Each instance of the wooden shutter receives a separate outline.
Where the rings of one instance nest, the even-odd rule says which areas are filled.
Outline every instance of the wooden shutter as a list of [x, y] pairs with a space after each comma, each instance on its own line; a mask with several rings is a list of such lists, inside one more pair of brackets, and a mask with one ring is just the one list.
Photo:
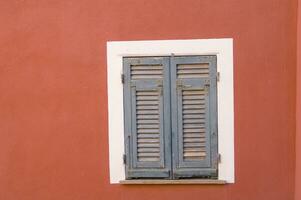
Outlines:
[[217, 123], [216, 94], [216, 56], [190, 56], [188, 57], [171, 57], [171, 84], [172, 88], [171, 92], [172, 108], [173, 156], [173, 178], [179, 178], [204, 177], [217, 177]]
[[124, 58], [124, 98], [125, 138], [126, 166], [126, 178], [169, 178], [171, 167], [170, 120], [170, 103], [169, 64], [169, 59], [161, 57], [143, 58]]

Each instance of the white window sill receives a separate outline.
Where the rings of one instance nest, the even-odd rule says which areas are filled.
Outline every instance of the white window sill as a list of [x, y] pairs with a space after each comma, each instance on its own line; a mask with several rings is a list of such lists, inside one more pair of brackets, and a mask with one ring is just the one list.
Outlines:
[[123, 180], [119, 182], [120, 184], [131, 185], [144, 184], [149, 185], [153, 185], [157, 184], [161, 185], [166, 184], [195, 184], [212, 185], [223, 185], [228, 183], [224, 180], [206, 179], [193, 179], [187, 180], [189, 179], [175, 180], [162, 180], [144, 179], [138, 179], [136, 180]]

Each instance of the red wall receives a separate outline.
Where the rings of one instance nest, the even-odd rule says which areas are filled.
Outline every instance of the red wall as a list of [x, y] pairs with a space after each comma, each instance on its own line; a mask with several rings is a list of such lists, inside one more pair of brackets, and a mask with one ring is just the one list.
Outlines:
[[[230, 0], [159, 0], [72, 0], [22, 0], [4, 1], [0, 1], [0, 162], [0, 200], [62, 200], [102, 200], [119, 199], [128, 200], [151, 199], [166, 200], [195, 199], [218, 200], [292, 200], [294, 196], [295, 135], [296, 59], [296, 11], [297, 0], [254, 0], [250, 1]], [[207, 38], [223, 38], [234, 37], [235, 93], [235, 151], [236, 183], [222, 186], [189, 185], [149, 186], [145, 185], [135, 186], [109, 185], [106, 73], [106, 40], [182, 39]]]
[[296, 162], [295, 191], [295, 200], [301, 200], [301, 1], [299, 0], [298, 3], [298, 13], [297, 34], [298, 32], [297, 39], [297, 100], [296, 117]]

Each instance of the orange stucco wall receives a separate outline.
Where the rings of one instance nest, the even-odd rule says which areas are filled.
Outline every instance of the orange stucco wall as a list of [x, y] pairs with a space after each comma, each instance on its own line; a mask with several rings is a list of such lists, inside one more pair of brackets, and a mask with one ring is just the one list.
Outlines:
[[[0, 6], [0, 200], [108, 200], [115, 199], [130, 200], [151, 199], [166, 200], [195, 199], [218, 200], [293, 200], [294, 196], [295, 137], [296, 59], [296, 0], [254, 0], [250, 1], [228, 0], [213, 1], [209, 0], [75, 0], [22, 0], [6, 1], [2, 0]], [[182, 39], [207, 38], [234, 37], [235, 113], [235, 151], [236, 183], [222, 186], [187, 185], [170, 186], [126, 186], [109, 184], [106, 73], [106, 40]]]
[[296, 111], [296, 165], [295, 186], [295, 200], [301, 200], [301, 1], [299, 0], [298, 3], [298, 12], [297, 31], [298, 35], [297, 36], [297, 97], [296, 106], [297, 104]]

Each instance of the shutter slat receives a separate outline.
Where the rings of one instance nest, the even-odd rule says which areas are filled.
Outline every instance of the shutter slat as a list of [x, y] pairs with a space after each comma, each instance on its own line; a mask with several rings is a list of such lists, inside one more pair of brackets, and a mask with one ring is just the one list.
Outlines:
[[159, 133], [159, 129], [146, 129], [140, 128], [136, 130], [138, 131], [136, 132], [141, 133]]
[[163, 67], [161, 66], [147, 65], [149, 66], [143, 65], [135, 65], [131, 66], [131, 79], [134, 80], [152, 79], [159, 79], [163, 78]]
[[137, 110], [154, 110], [158, 109], [158, 106], [148, 105], [144, 106], [137, 106]]
[[183, 122], [185, 124], [201, 124], [205, 123], [205, 120], [203, 119], [184, 119]]
[[[200, 142], [196, 142], [194, 143], [184, 143], [184, 147], [202, 147], [205, 145]], [[205, 139], [202, 141], [205, 142]], [[184, 148], [184, 152], [185, 154], [185, 150]]]
[[183, 95], [183, 100], [196, 100], [194, 99], [199, 100], [204, 100], [205, 99], [204, 95]]
[[137, 110], [137, 114], [145, 114], [158, 115], [159, 113], [159, 111], [157, 110]]
[[[160, 94], [159, 91], [147, 90], [140, 91], [140, 90], [136, 92], [136, 107], [137, 105], [136, 118], [138, 119], [136, 127], [137, 127], [137, 153], [138, 151], [137, 157], [138, 161], [143, 162], [152, 162], [160, 160], [160, 138], [159, 121], [160, 117], [159, 104], [159, 98]], [[149, 103], [151, 103], [151, 106], [145, 106]], [[156, 121], [158, 123], [152, 123]], [[139, 106], [143, 104], [144, 106]]]
[[187, 68], [189, 69], [185, 68], [187, 69], [184, 68], [183, 70], [178, 70], [178, 74], [209, 74], [209, 69], [195, 69]]
[[156, 120], [137, 120], [137, 124], [159, 124], [159, 120], [158, 119]]
[[133, 75], [132, 78], [133, 80], [140, 79], [159, 79], [163, 77], [160, 75]]
[[183, 109], [186, 109], [184, 110], [188, 112], [188, 110], [193, 110], [204, 109], [205, 107], [205, 105], [183, 105]]
[[185, 128], [183, 129], [185, 134], [186, 132], [189, 133], [197, 132], [198, 133], [205, 133], [205, 129], [197, 129], [191, 128], [189, 129]]
[[189, 95], [203, 95], [206, 93], [204, 91], [198, 90], [184, 90], [183, 93], [184, 96]]
[[143, 96], [145, 95], [141, 96], [143, 95], [138, 95], [137, 98], [137, 100], [146, 100], [144, 101], [151, 100], [158, 100], [158, 97], [156, 96]]
[[205, 137], [203, 138], [185, 138], [184, 136], [184, 142], [187, 143], [193, 143], [204, 142], [205, 141]]
[[138, 96], [142, 95], [146, 96], [150, 96], [157, 95], [157, 92], [155, 91], [146, 91], [148, 92], [142, 91], [138, 91], [136, 92]]
[[184, 153], [184, 157], [205, 157], [206, 155], [206, 153], [204, 152], [199, 151], [197, 152], [186, 152]]
[[205, 119], [205, 115], [204, 117], [205, 113], [201, 114], [183, 114], [183, 118], [184, 120], [189, 119]]
[[178, 78], [182, 79], [193, 78], [205, 78], [209, 76], [206, 74], [183, 74], [185, 75], [180, 74], [179, 73]]
[[[182, 90], [182, 101], [184, 105], [182, 107], [183, 129], [183, 147], [184, 145], [183, 154], [183, 160], [203, 160], [206, 156], [206, 152], [199, 153], [199, 147], [204, 147], [204, 143], [206, 140], [205, 134], [206, 132], [205, 126], [200, 123], [201, 122], [205, 123], [206, 115], [205, 105], [198, 105], [200, 99], [205, 102], [205, 91], [200, 89], [198, 90]], [[185, 147], [194, 147], [195, 149], [191, 148], [187, 152]], [[189, 99], [189, 106], [185, 106], [185, 102], [186, 104]]]
[[158, 101], [141, 101], [141, 100], [137, 102], [137, 105], [158, 105]]
[[145, 157], [141, 157], [140, 156], [139, 161], [144, 162], [156, 162], [160, 161], [160, 158], [158, 157], [151, 157], [153, 158]]
[[137, 136], [139, 140], [139, 138], [159, 138], [160, 137], [159, 134], [155, 133], [157, 134], [151, 134], [147, 133], [149, 134], [140, 134]]
[[186, 128], [205, 128], [205, 126], [201, 124], [184, 124], [183, 128], [184, 126], [184, 130]]
[[191, 109], [184, 108], [183, 114], [205, 114], [205, 109], [201, 108]]
[[204, 152], [205, 150], [205, 143], [203, 146], [199, 147], [186, 147], [184, 148], [185, 152]]
[[143, 115], [143, 114], [140, 115], [139, 113], [137, 116], [137, 119], [158, 119], [159, 115], [155, 115], [151, 114], [147, 115], [148, 114]]
[[159, 152], [139, 152], [138, 155], [140, 157], [158, 157], [159, 159], [160, 155]]
[[158, 148], [140, 148], [139, 147], [138, 152], [160, 152]]
[[184, 69], [207, 69], [209, 68], [208, 63], [201, 63], [199, 64], [181, 64], [177, 65], [177, 69], [179, 70]]
[[141, 70], [162, 70], [162, 66], [158, 65], [157, 66], [155, 65], [142, 66], [138, 65], [132, 65], [131, 68], [132, 71]]
[[132, 71], [132, 75], [161, 75], [162, 73], [162, 71], [160, 70], [148, 70], [142, 71], [138, 70], [140, 71]]
[[152, 139], [146, 138], [148, 139], [143, 138], [145, 139], [139, 139], [138, 137], [138, 143], [159, 143], [159, 139]]
[[159, 147], [161, 146], [159, 144], [155, 143], [144, 143], [140, 142], [139, 144], [138, 142], [138, 148], [154, 147], [160, 148]]
[[183, 105], [196, 105], [205, 104], [205, 100], [183, 100]]
[[207, 63], [205, 64], [187, 64], [183, 65], [181, 64], [177, 66], [177, 77], [181, 79], [199, 78], [204, 78], [209, 77], [210, 72], [209, 69], [209, 64]]
[[139, 129], [143, 129], [141, 128], [146, 129], [158, 129], [159, 128], [159, 124], [145, 124], [147, 125], [143, 124], [140, 124], [136, 127]]
[[[206, 152], [198, 152], [200, 151], [199, 147], [203, 147], [206, 140], [205, 134], [206, 132], [205, 126], [200, 123], [205, 123], [206, 119], [205, 101], [205, 97], [206, 93], [205, 90], [198, 89], [200, 90], [183, 90], [182, 95], [182, 99], [183, 107], [182, 105], [183, 129], [183, 160], [203, 160], [206, 156]], [[186, 147], [190, 147], [191, 148], [187, 151]], [[202, 104], [200, 104], [202, 100]]]
[[188, 133], [184, 133], [186, 134], [182, 137], [185, 138], [202, 138], [206, 136], [199, 134], [201, 133], [189, 132]]

